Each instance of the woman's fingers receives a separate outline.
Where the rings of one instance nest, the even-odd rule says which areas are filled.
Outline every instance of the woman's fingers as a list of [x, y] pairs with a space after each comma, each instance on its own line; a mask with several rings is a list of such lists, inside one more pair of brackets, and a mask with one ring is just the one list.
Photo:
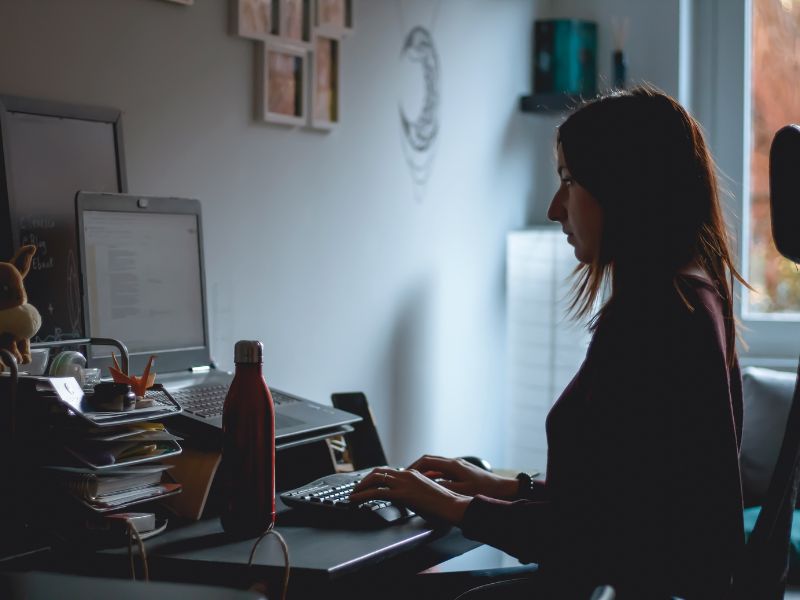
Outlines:
[[457, 474], [461, 466], [459, 462], [455, 459], [436, 456], [425, 455], [410, 465], [408, 469], [413, 469], [422, 472], [433, 471], [445, 476], [451, 477]]
[[450, 491], [461, 494], [468, 493], [469, 491], [466, 485], [460, 482], [457, 482], [446, 480], [442, 481], [436, 481], [437, 484], [441, 486]]
[[392, 477], [395, 472], [390, 469], [382, 468], [377, 468], [368, 474], [355, 486], [354, 491], [361, 491], [368, 488], [379, 487], [389, 487], [389, 478]]
[[440, 464], [445, 461], [450, 460], [444, 457], [432, 455], [424, 455], [418, 459], [411, 464], [408, 468], [410, 469], [425, 470], [430, 468], [430, 463], [438, 463]]
[[415, 470], [394, 470], [379, 468], [365, 476], [350, 496], [350, 501], [357, 504], [375, 499], [388, 500], [408, 507], [418, 513], [444, 519], [451, 523], [460, 522], [470, 498], [459, 494], [437, 483]]
[[416, 480], [421, 476], [416, 471], [391, 469], [387, 468], [376, 468], [361, 480], [350, 495], [350, 500], [358, 503], [372, 499], [403, 500], [413, 499], [419, 484]]
[[355, 491], [350, 494], [349, 498], [349, 502], [359, 504], [371, 500], [377, 499], [386, 500], [396, 500], [396, 492], [387, 487], [373, 487], [359, 491]]
[[444, 479], [444, 473], [437, 471], [428, 470], [421, 472], [423, 473], [421, 474], [430, 479], [436, 480], [440, 479]]

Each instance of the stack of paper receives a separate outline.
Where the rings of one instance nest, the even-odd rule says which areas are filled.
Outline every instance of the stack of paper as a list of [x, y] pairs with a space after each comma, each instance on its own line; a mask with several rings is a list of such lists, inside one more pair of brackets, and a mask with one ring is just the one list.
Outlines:
[[73, 496], [90, 508], [99, 512], [106, 512], [150, 500], [158, 499], [178, 493], [181, 489], [180, 485], [169, 480], [168, 470], [172, 466], [153, 461], [177, 455], [182, 451], [178, 442], [181, 438], [172, 434], [160, 423], [143, 421], [110, 427], [87, 426], [84, 422], [61, 431], [61, 450], [55, 453], [56, 463], [44, 467], [50, 476]]
[[175, 454], [181, 451], [177, 442], [180, 438], [168, 432], [161, 423], [139, 422], [120, 427], [108, 428], [91, 428], [83, 432], [81, 436], [65, 442], [64, 446], [65, 450], [84, 464], [95, 469], [100, 469], [116, 466], [136, 464]]
[[171, 466], [155, 463], [151, 463], [146, 465], [123, 467], [98, 471], [82, 467], [46, 466], [67, 490], [79, 500], [94, 510], [103, 512], [147, 500], [169, 495], [180, 490], [180, 485], [163, 481], [164, 474]]

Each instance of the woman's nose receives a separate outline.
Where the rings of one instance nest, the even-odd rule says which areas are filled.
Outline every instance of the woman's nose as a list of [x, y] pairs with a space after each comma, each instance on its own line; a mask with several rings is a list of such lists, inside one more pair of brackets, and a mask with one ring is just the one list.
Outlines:
[[559, 198], [559, 193], [557, 192], [552, 199], [547, 212], [547, 218], [552, 221], [561, 222], [564, 218], [564, 211], [563, 206]]

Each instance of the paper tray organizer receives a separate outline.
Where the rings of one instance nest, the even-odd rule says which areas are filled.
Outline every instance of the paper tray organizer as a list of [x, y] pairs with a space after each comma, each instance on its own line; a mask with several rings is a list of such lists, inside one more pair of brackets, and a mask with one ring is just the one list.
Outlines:
[[[72, 398], [53, 392], [42, 394], [61, 405], [64, 410], [79, 417], [87, 425], [94, 427], [112, 427], [140, 422], [156, 420], [182, 412], [182, 408], [159, 383], [146, 392], [146, 398], [155, 400], [154, 406], [115, 413], [91, 411], [81, 397]], [[0, 348], [0, 356], [10, 372], [10, 423], [9, 440], [13, 446], [17, 441], [17, 430], [16, 415], [18, 406], [19, 372], [16, 360], [10, 352]], [[127, 349], [122, 342], [109, 338], [82, 338], [80, 339], [35, 343], [31, 344], [31, 348], [49, 348], [80, 345], [107, 345], [114, 346], [120, 351], [123, 371], [128, 373], [129, 357]], [[180, 492], [180, 486], [166, 482], [169, 489], [159, 494], [106, 508], [95, 506], [75, 496], [72, 497], [94, 512], [109, 512], [145, 502], [157, 500]], [[127, 462], [126, 465], [155, 461], [165, 457], [179, 454], [182, 450], [178, 443], [173, 441], [173, 447], [169, 453]], [[41, 382], [52, 382], [60, 378], [44, 378], [28, 377]]]
[[[92, 410], [84, 396], [79, 397], [66, 393], [61, 393], [56, 389], [48, 396], [57, 402], [65, 409], [79, 417], [89, 425], [97, 427], [111, 427], [164, 418], [178, 414], [182, 412], [182, 408], [160, 384], [156, 384], [145, 392], [145, 398], [155, 401], [152, 406], [144, 408], [110, 412]], [[55, 388], [64, 383], [63, 378], [43, 378]]]

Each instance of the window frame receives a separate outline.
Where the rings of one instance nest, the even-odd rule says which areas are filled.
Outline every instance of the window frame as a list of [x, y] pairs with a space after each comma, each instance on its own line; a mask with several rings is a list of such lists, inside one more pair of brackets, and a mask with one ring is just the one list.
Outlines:
[[[685, 8], [691, 13], [690, 25], [692, 30], [686, 38], [691, 45], [690, 91], [684, 100], [703, 126], [712, 153], [719, 169], [720, 183], [726, 191], [722, 197], [729, 228], [734, 235], [734, 248], [745, 279], [749, 272], [749, 245], [745, 244], [749, 237], [750, 216], [749, 210], [751, 126], [751, 28], [752, 0], [696, 0]], [[737, 283], [735, 287], [735, 311], [742, 324], [741, 333], [746, 346], [739, 345], [740, 358], [744, 364], [759, 364], [785, 367], [793, 364], [800, 348], [800, 315], [747, 314], [743, 309], [746, 289]]]

